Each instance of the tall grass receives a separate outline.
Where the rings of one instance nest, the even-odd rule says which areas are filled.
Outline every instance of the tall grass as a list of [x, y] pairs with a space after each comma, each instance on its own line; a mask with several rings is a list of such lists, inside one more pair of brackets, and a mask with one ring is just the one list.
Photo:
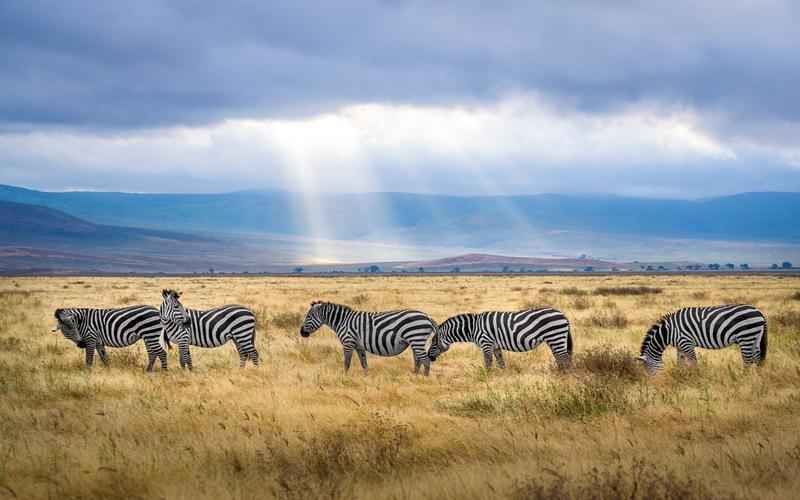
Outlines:
[[[461, 276], [292, 278], [0, 278], [0, 498], [345, 498], [350, 499], [471, 498], [794, 498], [800, 485], [800, 443], [793, 423], [800, 411], [800, 339], [800, 320], [786, 281], [757, 276], [611, 277], [587, 276]], [[306, 340], [297, 334], [308, 302], [322, 296], [369, 308], [419, 308], [439, 321], [461, 311], [517, 309], [526, 302], [562, 308], [571, 320], [575, 345], [572, 370], [558, 370], [546, 345], [526, 353], [505, 353], [507, 369], [484, 370], [479, 349], [470, 343], [455, 345], [432, 366], [431, 377], [413, 376], [410, 351], [393, 358], [368, 355], [370, 370], [365, 377], [355, 355], [350, 373], [343, 373], [341, 344], [326, 326]], [[111, 367], [83, 368], [83, 351], [52, 330], [54, 307], [71, 304], [117, 307], [121, 295], [158, 300], [159, 290], [180, 287], [199, 309], [243, 299], [256, 313], [263, 367], [238, 370], [233, 346], [192, 350], [196, 368], [191, 372], [178, 369], [176, 349], [169, 352], [169, 372], [144, 373], [146, 353], [141, 343], [129, 349], [108, 349]], [[721, 303], [725, 296], [758, 302], [770, 322], [770, 352], [765, 366], [743, 368], [738, 349], [700, 350], [697, 369], [677, 368], [672, 348], [665, 353], [665, 368], [652, 378], [635, 361], [642, 335], [655, 318], [683, 304]], [[638, 287], [662, 288], [662, 294], [595, 294], [596, 289]]]

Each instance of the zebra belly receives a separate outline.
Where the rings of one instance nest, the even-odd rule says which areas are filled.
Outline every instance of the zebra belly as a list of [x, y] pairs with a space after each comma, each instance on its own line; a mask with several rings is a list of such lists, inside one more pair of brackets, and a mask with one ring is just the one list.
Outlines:
[[395, 356], [405, 351], [408, 347], [408, 343], [398, 336], [393, 336], [382, 341], [377, 339], [370, 342], [365, 342], [361, 347], [368, 352], [374, 354], [381, 356]]
[[214, 338], [210, 339], [193, 339], [190, 341], [190, 345], [203, 348], [212, 348], [219, 347], [227, 343], [230, 339], [230, 335], [225, 335], [223, 338], [219, 339]]
[[140, 340], [140, 336], [135, 333], [118, 338], [114, 338], [106, 335], [102, 335], [100, 340], [105, 347], [121, 348], [130, 346], [134, 344]]

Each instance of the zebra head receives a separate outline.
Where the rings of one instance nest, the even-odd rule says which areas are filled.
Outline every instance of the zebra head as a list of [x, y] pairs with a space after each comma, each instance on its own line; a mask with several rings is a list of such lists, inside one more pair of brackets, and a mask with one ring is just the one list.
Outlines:
[[324, 303], [321, 301], [315, 301], [310, 304], [310, 308], [300, 328], [300, 335], [303, 337], [308, 337], [319, 329], [324, 322], [322, 307]]
[[73, 309], [56, 309], [54, 315], [57, 321], [57, 327], [53, 332], [60, 330], [66, 339], [73, 341], [79, 348], [85, 348], [86, 344], [85, 339], [85, 322], [83, 321], [79, 312]]
[[439, 332], [438, 328], [437, 328], [432, 338], [431, 344], [428, 353], [428, 357], [430, 360], [432, 362], [436, 360], [438, 356], [449, 349], [449, 345], [445, 345], [441, 342], [442, 337]]
[[161, 291], [163, 300], [160, 309], [160, 314], [162, 323], [167, 324], [173, 324], [184, 328], [189, 321], [189, 316], [179, 299], [181, 294], [174, 290], [166, 289]]
[[643, 363], [649, 374], [653, 375], [659, 369], [663, 366], [662, 356], [665, 345], [664, 340], [668, 327], [663, 317], [649, 329], [644, 338], [640, 350], [640, 355], [637, 359]]
[[431, 361], [435, 361], [437, 357], [448, 350], [456, 334], [464, 329], [464, 324], [459, 318], [464, 315], [460, 315], [448, 319], [440, 325], [437, 326], [428, 352], [428, 356]]

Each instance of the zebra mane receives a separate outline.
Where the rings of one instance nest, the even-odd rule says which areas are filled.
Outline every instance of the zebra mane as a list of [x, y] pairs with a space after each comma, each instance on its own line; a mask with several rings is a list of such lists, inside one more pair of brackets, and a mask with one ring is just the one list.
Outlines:
[[643, 339], [642, 344], [640, 348], [640, 355], [644, 354], [645, 347], [649, 344], [654, 334], [654, 330], [655, 330], [662, 325], [671, 317], [673, 313], [671, 312], [661, 316], [648, 330], [646, 334]]
[[322, 306], [327, 305], [332, 306], [346, 310], [350, 311], [354, 310], [351, 307], [343, 304], [339, 304], [325, 301], [317, 300], [310, 302], [310, 306], [313, 308], [317, 306]]
[[171, 296], [175, 298], [180, 298], [181, 294], [177, 290], [169, 289], [162, 289], [162, 297], [167, 298], [165, 297]]

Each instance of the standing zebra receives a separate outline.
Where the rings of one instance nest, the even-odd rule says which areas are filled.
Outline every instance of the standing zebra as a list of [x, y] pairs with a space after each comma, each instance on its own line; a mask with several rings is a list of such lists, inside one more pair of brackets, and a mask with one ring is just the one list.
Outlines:
[[430, 363], [425, 348], [429, 335], [435, 331], [436, 325], [428, 315], [420, 311], [408, 309], [384, 312], [370, 312], [356, 311], [345, 305], [316, 301], [311, 304], [300, 331], [301, 337], [308, 337], [323, 325], [330, 327], [336, 334], [343, 347], [345, 373], [349, 370], [353, 351], [356, 351], [365, 374], [368, 370], [366, 352], [384, 356], [394, 356], [404, 352], [410, 345], [414, 358], [414, 373], [419, 373], [420, 365], [424, 365], [424, 375], [429, 375]]
[[192, 368], [192, 363], [189, 345], [209, 348], [221, 346], [232, 339], [238, 352], [240, 360], [240, 367], [244, 367], [248, 357], [257, 367], [259, 363], [259, 355], [255, 347], [255, 316], [252, 311], [242, 305], [229, 305], [207, 310], [186, 309], [179, 300], [180, 294], [173, 290], [162, 290], [163, 301], [160, 310], [165, 345], [170, 346], [170, 341], [178, 343], [181, 368]]
[[500, 312], [496, 311], [459, 314], [448, 319], [439, 326], [432, 342], [428, 355], [431, 361], [435, 361], [440, 354], [447, 351], [453, 342], [474, 342], [483, 351], [485, 368], [492, 368], [493, 354], [496, 358], [498, 367], [505, 368], [502, 350], [519, 352], [532, 350], [543, 341], [547, 343], [560, 368], [571, 366], [571, 356], [573, 347], [569, 321], [564, 314], [552, 308], [528, 309], [516, 312]]
[[85, 349], [85, 361], [87, 368], [93, 365], [94, 354], [96, 349], [104, 366], [108, 366], [108, 358], [105, 347], [128, 347], [143, 338], [148, 355], [147, 371], [152, 371], [155, 360], [159, 358], [162, 370], [167, 370], [167, 360], [165, 347], [161, 342], [161, 329], [158, 310], [151, 306], [138, 305], [115, 309], [71, 308], [67, 309], [56, 309], [54, 315], [58, 323], [54, 332], [60, 329], [66, 339], [72, 340], [79, 348]]
[[763, 313], [753, 306], [740, 304], [705, 307], [692, 307], [680, 309], [664, 316], [653, 325], [643, 339], [639, 358], [651, 374], [662, 367], [662, 353], [668, 345], [677, 347], [679, 365], [686, 361], [691, 367], [696, 365], [695, 347], [718, 349], [735, 344], [739, 345], [743, 362], [747, 364], [755, 363], [762, 364], [767, 356], [767, 324]]

